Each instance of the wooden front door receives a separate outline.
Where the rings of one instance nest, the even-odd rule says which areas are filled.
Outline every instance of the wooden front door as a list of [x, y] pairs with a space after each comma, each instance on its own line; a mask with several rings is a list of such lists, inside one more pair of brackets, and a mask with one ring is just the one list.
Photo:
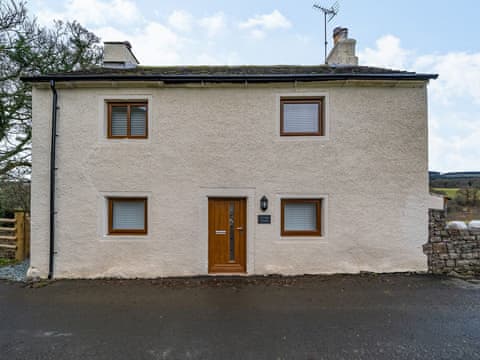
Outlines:
[[209, 224], [209, 273], [242, 273], [246, 272], [246, 199], [228, 198], [209, 198]]

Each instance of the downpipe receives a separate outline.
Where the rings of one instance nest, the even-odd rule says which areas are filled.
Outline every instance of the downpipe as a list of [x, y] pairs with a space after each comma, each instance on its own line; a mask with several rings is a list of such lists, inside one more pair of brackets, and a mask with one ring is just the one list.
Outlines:
[[50, 222], [49, 255], [49, 266], [48, 279], [52, 279], [54, 275], [54, 266], [55, 244], [55, 186], [56, 158], [57, 116], [58, 107], [57, 104], [58, 95], [55, 86], [55, 80], [50, 80], [50, 86], [52, 93], [52, 116], [51, 137], [50, 160]]

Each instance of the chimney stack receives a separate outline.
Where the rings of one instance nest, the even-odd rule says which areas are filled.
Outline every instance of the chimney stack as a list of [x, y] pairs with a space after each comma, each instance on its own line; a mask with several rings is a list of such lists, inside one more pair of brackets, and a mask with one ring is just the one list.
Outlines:
[[104, 42], [104, 46], [103, 67], [110, 68], [135, 68], [139, 63], [139, 62], [133, 53], [131, 49], [131, 45], [127, 40], [122, 42]]
[[327, 58], [327, 64], [332, 65], [347, 65], [354, 66], [358, 65], [358, 58], [355, 54], [356, 40], [348, 38], [348, 28], [336, 27], [333, 31], [334, 46], [330, 52]]

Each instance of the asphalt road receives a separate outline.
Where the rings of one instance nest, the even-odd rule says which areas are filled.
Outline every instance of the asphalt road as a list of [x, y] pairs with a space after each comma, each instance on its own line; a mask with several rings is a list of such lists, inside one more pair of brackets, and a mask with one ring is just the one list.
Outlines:
[[463, 281], [429, 276], [382, 275], [378, 276], [329, 276], [292, 278], [196, 279], [118, 281], [59, 281], [37, 288], [0, 281], [0, 359], [301, 359], [480, 359], [480, 285]]

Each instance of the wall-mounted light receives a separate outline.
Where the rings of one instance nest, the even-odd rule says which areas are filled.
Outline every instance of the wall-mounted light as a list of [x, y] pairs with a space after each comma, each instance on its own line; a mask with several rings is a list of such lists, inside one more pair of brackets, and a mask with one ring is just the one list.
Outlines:
[[268, 200], [266, 196], [264, 195], [260, 200], [260, 208], [262, 211], [266, 211], [268, 208]]

